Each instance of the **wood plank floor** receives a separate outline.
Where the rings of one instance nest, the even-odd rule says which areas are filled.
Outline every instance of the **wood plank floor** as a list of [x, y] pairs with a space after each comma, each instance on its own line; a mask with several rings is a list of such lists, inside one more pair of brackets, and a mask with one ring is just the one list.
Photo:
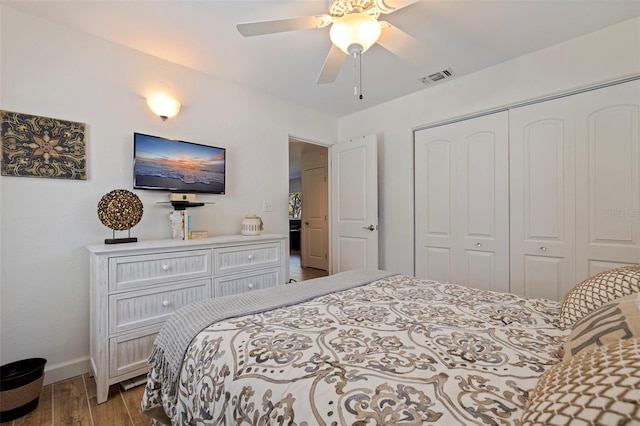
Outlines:
[[329, 275], [327, 271], [316, 269], [315, 268], [301, 267], [300, 254], [299, 252], [292, 252], [290, 256], [290, 278], [296, 281], [301, 281], [325, 276]]
[[49, 426], [67, 425], [90, 426], [108, 426], [151, 425], [150, 418], [140, 413], [139, 408], [145, 386], [137, 386], [125, 392], [118, 384], [110, 387], [108, 400], [102, 404], [97, 404], [95, 380], [87, 374], [66, 380], [48, 385], [43, 387], [37, 408], [27, 415], [13, 421], [0, 423], [4, 426]]
[[[97, 404], [95, 380], [87, 374], [63, 381], [43, 386], [38, 406], [34, 411], [25, 416], [13, 421], [0, 423], [4, 426], [57, 426], [61, 425], [104, 426], [151, 425], [150, 419], [138, 411], [145, 386], [137, 386], [125, 392], [118, 384], [110, 387], [108, 400], [102, 404]], [[297, 281], [301, 281], [328, 275], [327, 271], [301, 267], [300, 254], [295, 252], [290, 256], [290, 277]]]

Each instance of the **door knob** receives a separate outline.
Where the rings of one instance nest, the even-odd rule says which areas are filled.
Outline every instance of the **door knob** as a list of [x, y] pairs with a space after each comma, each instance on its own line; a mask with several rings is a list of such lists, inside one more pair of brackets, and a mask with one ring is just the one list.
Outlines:
[[305, 225], [309, 225], [309, 222], [307, 221], [305, 221]]
[[375, 230], [375, 226], [372, 224], [367, 227], [362, 227], [363, 231], [364, 230], [374, 231]]

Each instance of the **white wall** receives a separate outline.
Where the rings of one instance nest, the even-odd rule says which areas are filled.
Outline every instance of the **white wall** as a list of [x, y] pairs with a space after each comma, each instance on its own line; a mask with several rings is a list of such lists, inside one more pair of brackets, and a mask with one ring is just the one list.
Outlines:
[[[0, 4], [1, 32], [0, 109], [87, 123], [88, 180], [79, 181], [4, 176], [0, 178], [1, 255], [0, 292], [0, 364], [35, 356], [48, 358], [46, 383], [88, 371], [89, 338], [88, 257], [85, 247], [111, 237], [111, 231], [100, 223], [95, 212], [102, 195], [116, 188], [132, 189], [132, 133], [139, 132], [218, 146], [227, 147], [227, 194], [220, 196], [199, 196], [199, 200], [212, 201], [216, 204], [192, 210], [196, 229], [207, 229], [211, 235], [239, 233], [241, 219], [248, 213], [260, 213], [267, 232], [288, 233], [288, 140], [291, 133], [329, 144], [337, 141], [337, 120], [250, 89], [216, 79], [144, 54], [37, 18]], [[168, 192], [135, 191], [144, 203], [144, 214], [141, 223], [132, 229], [132, 235], [142, 240], [170, 238], [167, 215], [170, 207], [156, 202], [168, 200]], [[178, 117], [163, 122], [147, 108], [144, 96], [157, 87], [168, 89], [184, 104]], [[274, 201], [273, 213], [260, 212], [263, 198]]]
[[370, 109], [340, 119], [339, 139], [343, 141], [366, 134], [377, 133], [379, 142], [380, 240], [380, 268], [408, 274], [414, 273], [413, 235], [413, 130], [430, 124], [489, 110], [622, 78], [640, 74], [640, 17], [575, 39], [512, 60], [467, 76], [461, 77]]

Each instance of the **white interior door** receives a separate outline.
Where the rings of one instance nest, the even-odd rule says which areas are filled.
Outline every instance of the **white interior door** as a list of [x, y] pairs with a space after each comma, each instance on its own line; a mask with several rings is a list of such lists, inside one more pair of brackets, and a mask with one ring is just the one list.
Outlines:
[[334, 145], [330, 148], [331, 152], [331, 229], [332, 274], [353, 269], [378, 269], [378, 201], [377, 178], [377, 140], [375, 135], [371, 135]]
[[509, 238], [508, 149], [508, 117], [506, 112], [502, 112], [416, 132], [415, 141], [415, 176], [416, 276], [466, 285], [489, 290], [509, 291]]
[[577, 280], [582, 280], [600, 271], [628, 264], [640, 263], [640, 82], [639, 80], [581, 94], [575, 96], [576, 138], [576, 204], [578, 211], [576, 219], [576, 254], [577, 258], [576, 273]]
[[513, 109], [509, 113], [510, 135], [510, 157], [511, 263], [510, 272], [511, 292], [529, 297], [540, 297], [559, 301], [576, 283], [575, 274], [575, 126], [572, 97], [568, 97]]
[[302, 247], [302, 263], [304, 267], [309, 267], [324, 270], [328, 270], [328, 246], [327, 199], [327, 170], [326, 166], [321, 166], [302, 170], [302, 237], [301, 241]]

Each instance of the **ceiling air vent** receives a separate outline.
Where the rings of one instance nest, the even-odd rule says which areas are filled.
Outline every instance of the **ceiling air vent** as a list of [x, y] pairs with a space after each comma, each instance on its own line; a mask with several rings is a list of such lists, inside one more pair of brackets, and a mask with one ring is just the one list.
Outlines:
[[420, 77], [418, 80], [424, 84], [429, 85], [453, 78], [455, 74], [451, 68], [444, 69], [445, 70], [431, 74], [427, 76]]

